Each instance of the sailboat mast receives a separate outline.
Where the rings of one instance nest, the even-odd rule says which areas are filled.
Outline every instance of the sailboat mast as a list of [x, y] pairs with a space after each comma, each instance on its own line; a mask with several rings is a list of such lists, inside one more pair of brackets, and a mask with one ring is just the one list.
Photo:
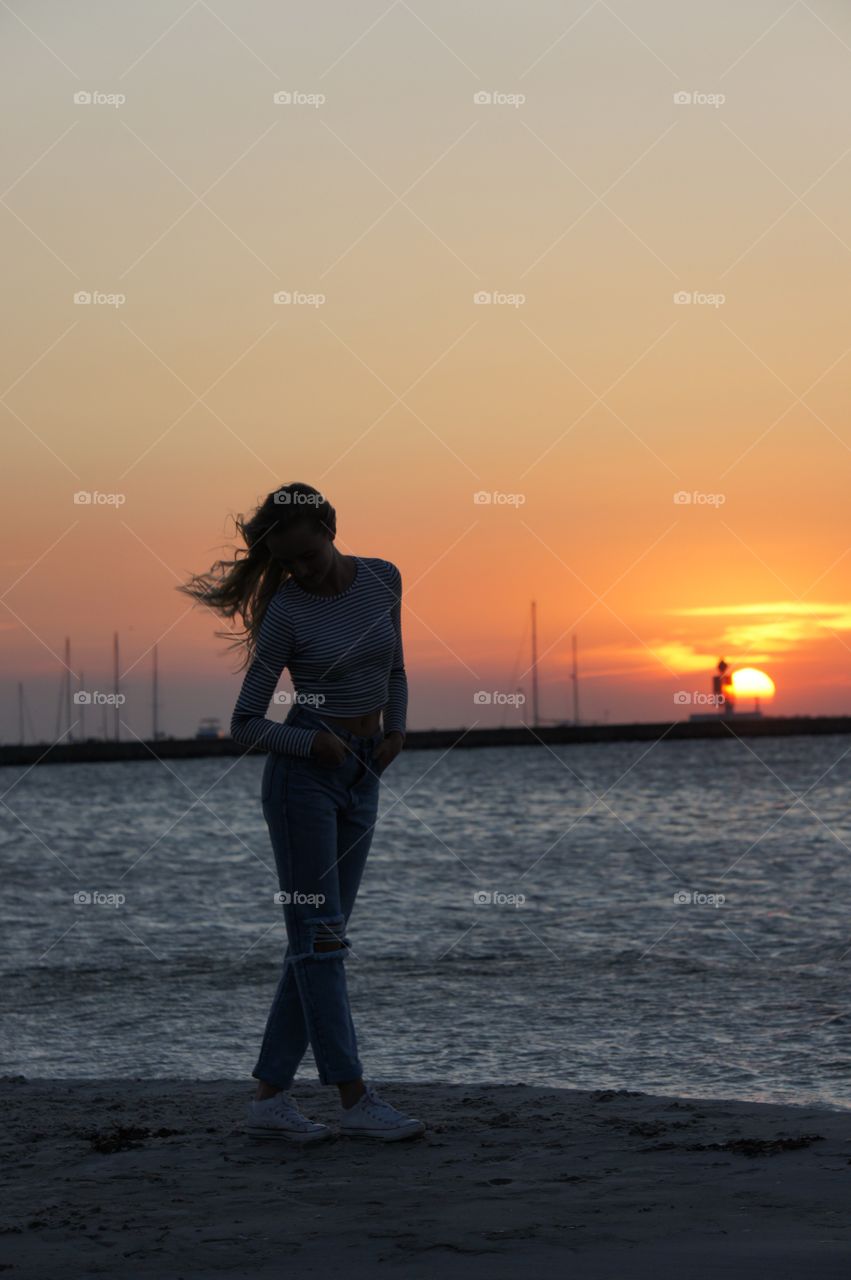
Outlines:
[[577, 638], [575, 634], [572, 637], [572, 659], [573, 707], [573, 721], [574, 725], [579, 725], [579, 706], [578, 683], [577, 642]]
[[64, 648], [65, 681], [64, 712], [65, 722], [68, 733], [67, 741], [72, 742], [74, 737], [72, 732], [73, 710], [71, 680], [71, 663], [70, 638], [66, 636]]
[[159, 735], [158, 720], [158, 655], [157, 644], [155, 643], [153, 649], [153, 676], [152, 699], [152, 726], [153, 740], [156, 741]]
[[114, 632], [114, 693], [115, 697], [114, 712], [114, 738], [117, 743], [120, 739], [120, 718], [119, 695], [119, 642], [118, 633]]
[[539, 726], [539, 716], [538, 683], [537, 660], [537, 634], [536, 611], [536, 602], [532, 600], [531, 609], [532, 664], [532, 668], [533, 726]]

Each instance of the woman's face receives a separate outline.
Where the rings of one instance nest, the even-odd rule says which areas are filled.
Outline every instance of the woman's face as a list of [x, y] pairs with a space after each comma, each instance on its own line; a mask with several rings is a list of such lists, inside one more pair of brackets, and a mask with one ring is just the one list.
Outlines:
[[317, 531], [306, 525], [300, 525], [286, 531], [274, 530], [266, 535], [266, 543], [271, 555], [280, 562], [292, 574], [298, 585], [309, 591], [316, 591], [334, 563], [334, 544], [328, 533], [322, 530]]

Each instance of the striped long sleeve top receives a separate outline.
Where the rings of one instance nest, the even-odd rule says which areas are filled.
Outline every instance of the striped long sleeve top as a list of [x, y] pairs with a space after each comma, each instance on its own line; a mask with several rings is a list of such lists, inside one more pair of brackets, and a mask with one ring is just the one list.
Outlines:
[[323, 596], [303, 590], [291, 576], [272, 597], [260, 626], [253, 660], [248, 668], [232, 715], [230, 730], [233, 740], [245, 746], [258, 744], [269, 751], [308, 757], [318, 730], [285, 724], [265, 716], [284, 667], [290, 672], [296, 700], [332, 716], [352, 716], [383, 709], [383, 732], [398, 731], [405, 734], [408, 693], [401, 632], [401, 574], [397, 567], [385, 559], [355, 556], [357, 574], [348, 588], [334, 596]]

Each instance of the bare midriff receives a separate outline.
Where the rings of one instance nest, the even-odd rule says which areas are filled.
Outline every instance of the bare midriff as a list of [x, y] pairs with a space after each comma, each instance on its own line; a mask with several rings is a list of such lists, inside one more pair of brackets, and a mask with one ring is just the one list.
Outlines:
[[322, 712], [321, 708], [316, 708], [324, 721], [328, 723], [345, 729], [359, 736], [369, 736], [379, 731], [381, 709], [356, 716], [342, 717], [329, 715]]

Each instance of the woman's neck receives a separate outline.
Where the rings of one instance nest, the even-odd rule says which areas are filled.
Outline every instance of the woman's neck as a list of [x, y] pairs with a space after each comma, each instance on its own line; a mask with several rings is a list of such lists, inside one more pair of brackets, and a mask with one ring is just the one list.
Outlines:
[[353, 581], [356, 573], [355, 557], [345, 557], [338, 552], [335, 561], [322, 585], [322, 590], [312, 593], [319, 595], [336, 595], [347, 589]]

